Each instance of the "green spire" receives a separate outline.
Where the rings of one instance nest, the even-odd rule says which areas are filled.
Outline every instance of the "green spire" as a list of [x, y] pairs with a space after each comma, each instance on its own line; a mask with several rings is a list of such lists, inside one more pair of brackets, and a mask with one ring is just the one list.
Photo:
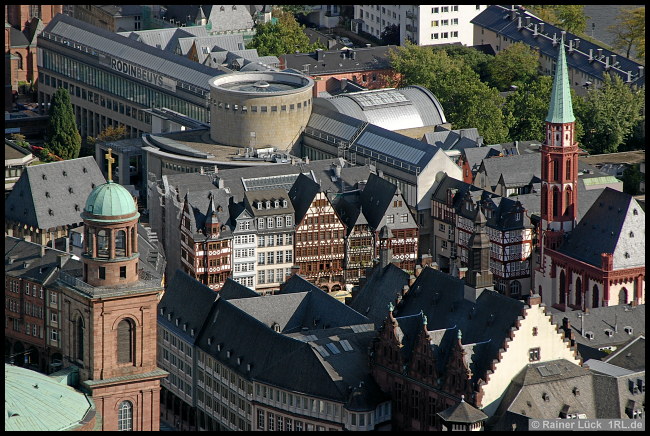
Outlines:
[[568, 75], [568, 70], [564, 47], [564, 36], [561, 37], [559, 53], [552, 90], [551, 99], [546, 121], [552, 123], [569, 123], [575, 121], [572, 105]]

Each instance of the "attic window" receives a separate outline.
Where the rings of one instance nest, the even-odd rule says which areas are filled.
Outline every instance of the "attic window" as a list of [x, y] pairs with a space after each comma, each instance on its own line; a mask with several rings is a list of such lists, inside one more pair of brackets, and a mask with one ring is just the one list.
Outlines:
[[224, 6], [221, 6], [220, 8], [220, 12], [221, 10], [222, 12], [226, 10], [225, 9]]
[[630, 258], [630, 254], [627, 252], [625, 252], [624, 257], [626, 258]]
[[49, 215], [53, 216], [54, 214], [52, 209], [49, 209], [48, 211]]
[[533, 327], [532, 331], [532, 335], [535, 336], [539, 335], [538, 334], [538, 329], [537, 327]]
[[50, 198], [51, 197], [49, 191], [46, 191], [45, 194], [46, 198]]
[[594, 336], [593, 332], [589, 331], [585, 333], [585, 335], [589, 340], [593, 340]]
[[576, 387], [578, 386], [574, 387], [572, 393], [573, 391], [574, 396], [578, 396], [580, 395], [580, 391], [578, 387]]
[[609, 329], [605, 329], [605, 334], [609, 337], [613, 336], [614, 333], [613, 330]]
[[178, 317], [175, 321], [175, 325], [178, 326], [179, 326], [179, 321]]
[[67, 176], [67, 172], [66, 171], [62, 171], [62, 174], [65, 178]]
[[[43, 180], [47, 180], [47, 178], [46, 174], [42, 174], [42, 178]], [[635, 210], [636, 212], [636, 209]]]
[[549, 402], [550, 400], [550, 395], [549, 397], [548, 393], [544, 392], [542, 395], [542, 399], [546, 402]]
[[267, 200], [266, 203], [266, 209], [270, 209], [271, 206], [269, 205], [271, 204], [270, 200]]
[[212, 341], [212, 338], [208, 338], [207, 341], [208, 345], [211, 345]]
[[283, 199], [283, 208], [287, 208], [287, 200], [285, 199]]
[[259, 202], [258, 200], [257, 205], [257, 209], [260, 210], [262, 209], [262, 202]]
[[167, 314], [167, 317], [168, 321], [171, 321], [171, 313]]
[[160, 308], [159, 311], [161, 316], [162, 315], [164, 314], [164, 308]]
[[633, 332], [633, 328], [630, 326], [626, 326], [625, 325], [624, 330], [628, 335], [631, 335]]
[[87, 173], [87, 168], [85, 167], [82, 168], [83, 173]]
[[274, 208], [276, 208], [276, 210], [279, 206], [279, 202], [280, 201], [276, 200], [274, 202]]
[[183, 325], [183, 331], [187, 331], [187, 327], [188, 325], [189, 324], [185, 323]]
[[636, 208], [634, 208], [633, 211], [633, 215], [638, 215], [638, 212]]
[[95, 183], [91, 183], [91, 187], [93, 190], [96, 186]]
[[74, 205], [75, 211], [79, 211], [80, 209], [78, 204], [76, 204]]
[[68, 189], [69, 193], [73, 193], [74, 192], [72, 187], [69, 187]]
[[192, 328], [190, 331], [192, 337], [194, 337], [195, 333], [195, 330]]

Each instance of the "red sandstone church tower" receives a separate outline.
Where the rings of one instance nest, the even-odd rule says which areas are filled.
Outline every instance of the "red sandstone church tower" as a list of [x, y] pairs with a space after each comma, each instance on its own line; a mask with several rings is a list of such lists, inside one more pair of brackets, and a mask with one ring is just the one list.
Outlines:
[[573, 230], [576, 225], [577, 219], [578, 144], [575, 140], [575, 118], [573, 112], [563, 38], [562, 36], [552, 91], [550, 105], [546, 120], [546, 137], [541, 149], [542, 165], [541, 171], [542, 185], [541, 216], [541, 226], [542, 246], [554, 249], [560, 245], [563, 235]]
[[137, 226], [139, 215], [134, 199], [127, 190], [110, 179], [112, 158], [109, 150], [109, 181], [95, 188], [89, 196], [81, 215], [84, 222], [84, 242], [82, 279], [61, 272], [58, 287], [63, 296], [62, 337], [65, 364], [79, 367], [80, 381], [83, 388], [91, 394], [102, 422], [102, 430], [116, 430], [159, 431], [160, 414], [159, 410], [160, 380], [168, 374], [156, 366], [157, 335], [157, 303], [161, 291], [161, 278], [145, 278], [138, 268]]

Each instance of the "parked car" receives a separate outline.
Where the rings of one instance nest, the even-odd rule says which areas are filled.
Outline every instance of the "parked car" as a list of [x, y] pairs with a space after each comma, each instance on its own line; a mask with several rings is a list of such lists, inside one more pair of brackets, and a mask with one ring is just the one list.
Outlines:
[[345, 37], [341, 37], [340, 39], [340, 43], [347, 47], [353, 47], [354, 44], [352, 42], [349, 38]]

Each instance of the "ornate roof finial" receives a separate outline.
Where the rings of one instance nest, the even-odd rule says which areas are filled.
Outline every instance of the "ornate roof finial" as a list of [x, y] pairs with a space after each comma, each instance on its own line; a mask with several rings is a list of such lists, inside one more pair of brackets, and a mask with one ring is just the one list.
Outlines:
[[392, 302], [389, 302], [388, 309], [389, 307], [389, 311], [391, 314], [394, 310], [394, 306]]

